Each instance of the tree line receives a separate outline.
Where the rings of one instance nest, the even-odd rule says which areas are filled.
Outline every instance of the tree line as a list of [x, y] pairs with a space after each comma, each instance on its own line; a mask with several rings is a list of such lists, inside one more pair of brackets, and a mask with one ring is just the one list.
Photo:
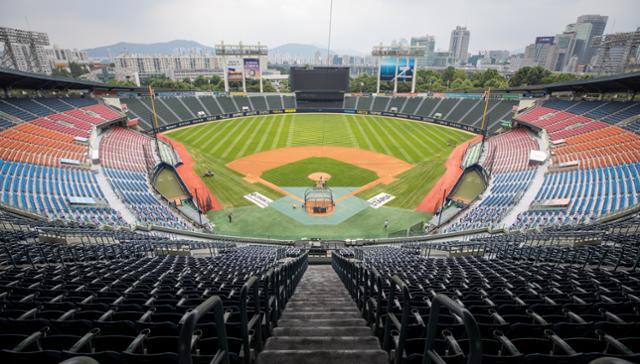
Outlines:
[[[513, 87], [551, 83], [565, 81], [588, 78], [590, 76], [579, 76], [575, 74], [552, 72], [540, 66], [533, 67], [522, 67], [511, 76], [507, 77], [492, 69], [481, 71], [467, 71], [451, 67], [441, 70], [417, 70], [416, 92], [455, 92]], [[162, 75], [143, 80], [142, 86], [150, 85], [157, 89], [186, 90], [224, 92], [224, 81], [222, 77], [215, 75], [209, 77], [199, 76], [194, 79], [172, 80]], [[376, 93], [377, 76], [364, 73], [350, 79], [349, 92]], [[264, 79], [263, 84], [263, 92], [290, 92], [287, 79], [276, 82]], [[247, 92], [259, 92], [259, 80], [246, 79]], [[398, 92], [411, 92], [411, 81], [398, 81]], [[393, 81], [381, 81], [381, 92], [388, 92], [393, 90]], [[242, 91], [242, 81], [229, 81], [230, 91]], [[130, 81], [120, 81], [112, 80], [107, 83], [116, 86], [136, 86]]]
[[[569, 73], [560, 73], [552, 72], [540, 66], [530, 67], [521, 68], [508, 78], [497, 71], [492, 69], [481, 71], [469, 71], [448, 67], [443, 70], [417, 70], [416, 92], [438, 92], [465, 91], [492, 88], [492, 89], [542, 84], [588, 78]], [[350, 80], [349, 91], [353, 92], [376, 93], [377, 75], [362, 74]], [[398, 92], [411, 92], [411, 81], [398, 81]], [[381, 81], [381, 92], [392, 91], [394, 86], [392, 81]]]

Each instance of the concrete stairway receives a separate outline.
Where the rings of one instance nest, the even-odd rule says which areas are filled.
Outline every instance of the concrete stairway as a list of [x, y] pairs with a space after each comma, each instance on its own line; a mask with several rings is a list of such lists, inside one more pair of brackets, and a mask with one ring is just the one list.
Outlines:
[[386, 364], [388, 356], [380, 347], [378, 340], [372, 334], [344, 286], [330, 265], [311, 265], [307, 270], [278, 322], [278, 326], [273, 331], [274, 335], [268, 339], [263, 351], [258, 355], [258, 364], [311, 364], [354, 363]]

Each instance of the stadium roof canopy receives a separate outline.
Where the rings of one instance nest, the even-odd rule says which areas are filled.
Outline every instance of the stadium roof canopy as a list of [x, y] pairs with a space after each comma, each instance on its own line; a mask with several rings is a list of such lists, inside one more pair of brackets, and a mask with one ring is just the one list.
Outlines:
[[13, 88], [18, 89], [31, 89], [35, 90], [42, 89], [53, 89], [92, 90], [96, 89], [107, 90], [126, 90], [133, 91], [139, 89], [136, 87], [126, 87], [109, 85], [102, 83], [90, 81], [77, 80], [69, 78], [51, 76], [2, 68], [0, 68], [0, 88], [5, 89]]
[[625, 92], [636, 92], [640, 91], [640, 72], [622, 74], [589, 79], [569, 81], [539, 85], [523, 86], [506, 89], [501, 91], [512, 92], [522, 92], [526, 91], [551, 93], [556, 92], [564, 92], [569, 91], [589, 93], [602, 93]]

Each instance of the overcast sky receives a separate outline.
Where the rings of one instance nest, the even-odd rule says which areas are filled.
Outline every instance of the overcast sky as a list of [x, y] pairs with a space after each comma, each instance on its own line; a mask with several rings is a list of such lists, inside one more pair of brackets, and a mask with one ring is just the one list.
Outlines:
[[[122, 41], [146, 43], [183, 39], [194, 40], [211, 46], [222, 40], [228, 43], [242, 41], [246, 43], [260, 42], [272, 47], [286, 43], [305, 43], [325, 46], [327, 42], [329, 10], [329, 0], [111, 0], [103, 1], [81, 0], [0, 0], [0, 25], [48, 32], [52, 43], [67, 48], [88, 48], [106, 45]], [[610, 16], [606, 32], [633, 31], [640, 25], [640, 0], [384, 0], [334, 0], [332, 49], [352, 49], [368, 53], [373, 45], [411, 36], [429, 34], [436, 35], [436, 49], [447, 49], [450, 32], [457, 24], [467, 26], [471, 32], [471, 51], [494, 49], [520, 50], [540, 35], [555, 35], [581, 14], [598, 14]]]

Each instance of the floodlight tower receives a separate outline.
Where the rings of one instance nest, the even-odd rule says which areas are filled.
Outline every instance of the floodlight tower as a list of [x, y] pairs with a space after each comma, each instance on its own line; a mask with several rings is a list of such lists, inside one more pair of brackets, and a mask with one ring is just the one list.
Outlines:
[[27, 31], [19, 29], [0, 27], [0, 41], [4, 46], [4, 52], [0, 66], [28, 72], [45, 73], [50, 73], [51, 70], [45, 53], [44, 46], [49, 46], [49, 39], [47, 33]]
[[[397, 93], [398, 83], [398, 71], [401, 58], [404, 58], [406, 62], [406, 67], [412, 70], [412, 80], [411, 93], [415, 93], [416, 79], [417, 75], [416, 68], [416, 58], [425, 56], [425, 47], [421, 46], [405, 46], [401, 45], [395, 46], [384, 46], [382, 43], [378, 46], [374, 46], [372, 50], [372, 56], [377, 57], [378, 62], [377, 85], [376, 93], [380, 93], [380, 85], [382, 69], [382, 61], [383, 57], [395, 57], [395, 69], [393, 78], [394, 82], [393, 94]], [[411, 60], [413, 60], [413, 68], [411, 68]]]
[[229, 92], [229, 84], [227, 64], [227, 57], [231, 57], [241, 62], [243, 92], [246, 92], [246, 71], [247, 61], [257, 59], [258, 70], [256, 70], [259, 75], [252, 77], [257, 77], [259, 80], [261, 94], [263, 91], [262, 64], [262, 57], [267, 56], [268, 54], [268, 47], [259, 43], [255, 45], [246, 45], [241, 42], [237, 44], [227, 44], [222, 43], [215, 45], [215, 49], [216, 55], [221, 56], [224, 69], [224, 78], [225, 92]]

